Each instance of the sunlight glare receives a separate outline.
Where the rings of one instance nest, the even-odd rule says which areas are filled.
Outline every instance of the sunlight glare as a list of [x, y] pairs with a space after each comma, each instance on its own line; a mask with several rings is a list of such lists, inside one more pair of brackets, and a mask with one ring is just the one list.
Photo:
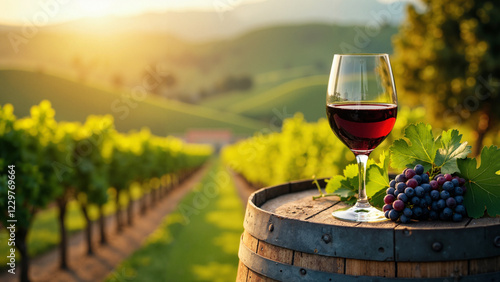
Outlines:
[[83, 17], [100, 17], [112, 14], [113, 10], [112, 9], [112, 0], [79, 0], [78, 2], [78, 6], [80, 9], [81, 13]]

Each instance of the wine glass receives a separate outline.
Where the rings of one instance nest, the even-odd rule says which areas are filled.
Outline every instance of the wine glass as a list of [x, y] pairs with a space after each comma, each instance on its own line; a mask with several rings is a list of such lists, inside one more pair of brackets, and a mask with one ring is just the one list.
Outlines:
[[349, 221], [364, 222], [374, 222], [386, 220], [383, 212], [371, 206], [367, 199], [366, 192], [366, 164], [370, 154], [391, 132], [395, 123], [397, 114], [397, 95], [388, 54], [335, 54], [329, 79], [326, 103], [326, 111], [330, 126], [336, 135], [354, 154], [358, 163], [359, 177], [359, 188], [358, 199], [355, 205], [348, 209], [339, 210], [332, 213], [335, 218]]

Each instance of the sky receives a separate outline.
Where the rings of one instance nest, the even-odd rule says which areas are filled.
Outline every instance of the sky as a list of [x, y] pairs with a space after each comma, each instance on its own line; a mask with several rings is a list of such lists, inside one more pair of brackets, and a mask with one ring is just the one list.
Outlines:
[[148, 12], [161, 12], [169, 10], [191, 10], [195, 9], [202, 10], [207, 10], [221, 8], [233, 8], [242, 4], [267, 0], [0, 0], [0, 24], [26, 24], [26, 22], [37, 22], [48, 24], [83, 18], [108, 16], [109, 15], [122, 16], [135, 15]]

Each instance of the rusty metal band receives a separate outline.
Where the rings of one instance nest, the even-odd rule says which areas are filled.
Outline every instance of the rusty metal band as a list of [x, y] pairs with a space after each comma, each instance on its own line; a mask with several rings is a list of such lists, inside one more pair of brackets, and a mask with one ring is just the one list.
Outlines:
[[437, 231], [433, 229], [412, 229], [410, 233], [407, 230], [342, 226], [309, 222], [276, 215], [258, 207], [268, 200], [286, 194], [313, 188], [311, 180], [284, 184], [259, 190], [251, 195], [248, 202], [244, 223], [245, 230], [256, 238], [276, 246], [307, 253], [328, 256], [379, 261], [444, 261], [478, 259], [500, 256], [500, 224], [484, 227], [456, 228], [448, 228]]
[[[357, 276], [335, 273], [331, 273], [304, 268], [270, 260], [252, 251], [240, 239], [240, 246], [238, 255], [241, 262], [248, 268], [266, 277], [281, 281], [325, 281], [360, 282], [383, 281], [393, 282], [422, 281], [422, 278], [392, 278], [369, 276]], [[500, 281], [500, 272], [489, 273], [459, 277], [460, 282], [469, 282]], [[425, 281], [436, 282], [448, 281], [454, 277], [442, 277], [440, 278], [425, 278]]]

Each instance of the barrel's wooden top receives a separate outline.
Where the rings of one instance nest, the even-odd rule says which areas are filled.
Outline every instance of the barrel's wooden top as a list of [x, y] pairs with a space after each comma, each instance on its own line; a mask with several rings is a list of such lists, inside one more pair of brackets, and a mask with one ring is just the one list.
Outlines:
[[[311, 196], [320, 194], [310, 180], [287, 183], [262, 189], [250, 195], [245, 217], [244, 226], [246, 231], [256, 238], [270, 244], [307, 253], [352, 258], [367, 258], [379, 261], [443, 261], [496, 256], [500, 256], [500, 217], [474, 219], [466, 218], [461, 222], [439, 221], [424, 221], [402, 224], [389, 221], [374, 223], [365, 223], [349, 222], [336, 219], [330, 214], [334, 211], [348, 206], [335, 197], [327, 197], [313, 200]], [[324, 181], [319, 181], [324, 188]], [[351, 248], [355, 244], [359, 248]]]
[[285, 194], [266, 201], [260, 208], [276, 215], [310, 222], [346, 226], [350, 226], [397, 229], [398, 228], [418, 229], [439, 228], [443, 229], [456, 228], [464, 228], [477, 226], [500, 225], [500, 217], [475, 219], [467, 218], [460, 222], [442, 221], [417, 221], [406, 224], [401, 224], [390, 221], [375, 223], [364, 223], [348, 222], [336, 219], [331, 214], [335, 210], [347, 207], [345, 203], [339, 201], [339, 197], [326, 197], [313, 200], [312, 197], [319, 195], [318, 189], [310, 189], [308, 190]]

